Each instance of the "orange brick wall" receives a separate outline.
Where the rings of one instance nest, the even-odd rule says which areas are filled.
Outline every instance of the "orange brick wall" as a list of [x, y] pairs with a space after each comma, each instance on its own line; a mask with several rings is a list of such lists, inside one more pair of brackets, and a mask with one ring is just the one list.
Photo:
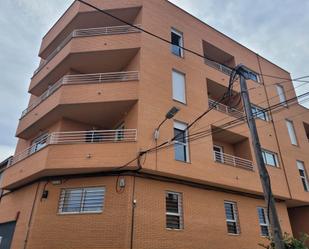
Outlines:
[[[138, 249], [193, 248], [191, 249], [208, 248], [219, 249], [223, 248], [228, 244], [231, 249], [259, 248], [257, 244], [265, 241], [260, 234], [256, 207], [265, 205], [263, 200], [227, 193], [202, 189], [180, 184], [135, 177], [135, 197], [136, 203], [134, 221], [133, 248]], [[41, 181], [33, 211], [27, 248], [36, 249], [56, 249], [113, 248], [121, 249], [130, 248], [133, 190], [134, 176], [124, 176], [126, 183], [125, 189], [121, 194], [115, 191], [117, 177], [102, 177], [69, 179], [63, 178], [62, 185], [55, 185]], [[61, 188], [105, 186], [106, 192], [103, 212], [99, 214], [85, 214], [63, 215], [58, 214], [58, 204]], [[16, 212], [20, 211], [20, 217], [17, 223], [12, 249], [21, 249], [25, 237], [26, 225], [29, 220], [29, 213], [31, 209], [37, 184], [28, 187], [28, 194], [25, 188], [2, 198], [0, 209], [0, 223], [14, 219]], [[184, 230], [167, 230], [165, 223], [165, 191], [181, 192], [183, 196], [183, 208]], [[227, 235], [224, 206], [224, 200], [237, 202], [241, 234], [237, 235]], [[291, 233], [291, 230], [286, 205], [282, 202], [277, 204], [281, 224], [284, 231]], [[40, 199], [43, 189], [48, 190], [49, 194], [47, 199]], [[14, 201], [19, 202], [12, 211], [11, 206]]]

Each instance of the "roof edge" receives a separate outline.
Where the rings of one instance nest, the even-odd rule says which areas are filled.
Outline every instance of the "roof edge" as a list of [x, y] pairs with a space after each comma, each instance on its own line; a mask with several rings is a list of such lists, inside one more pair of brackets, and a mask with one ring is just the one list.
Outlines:
[[165, 0], [166, 2], [180, 10], [186, 14], [190, 15], [192, 17], [196, 20], [222, 35], [230, 40], [235, 43], [246, 49], [255, 54], [261, 58], [265, 60], [275, 66], [289, 74], [291, 74], [290, 72], [283, 68], [272, 62], [266, 58], [260, 55], [256, 52], [249, 48], [232, 38], [220, 31], [208, 24], [192, 14], [185, 10], [173, 3], [169, 0]]

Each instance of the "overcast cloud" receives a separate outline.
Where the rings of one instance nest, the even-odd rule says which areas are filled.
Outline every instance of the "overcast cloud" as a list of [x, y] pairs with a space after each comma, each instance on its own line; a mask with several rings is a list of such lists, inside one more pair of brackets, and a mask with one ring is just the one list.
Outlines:
[[[292, 73], [293, 78], [300, 76], [309, 75], [309, 14], [309, 0], [274, 0], [270, 1], [262, 0], [171, 0], [173, 2], [217, 29]], [[37, 56], [41, 40], [44, 35], [73, 1], [69, 0], [51, 0], [47, 1], [37, 0], [0, 0], [0, 66], [1, 70], [0, 93], [0, 161], [11, 155], [14, 151], [16, 140], [14, 136], [20, 114], [26, 108], [29, 96], [26, 92], [33, 72], [37, 68], [39, 61]], [[309, 91], [309, 87], [296, 88], [298, 93]]]

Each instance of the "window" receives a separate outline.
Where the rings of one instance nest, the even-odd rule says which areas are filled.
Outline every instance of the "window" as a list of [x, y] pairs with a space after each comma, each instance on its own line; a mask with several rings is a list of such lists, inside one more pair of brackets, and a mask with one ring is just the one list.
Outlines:
[[189, 153], [187, 135], [188, 137], [187, 126], [187, 125], [183, 123], [178, 122], [174, 122], [174, 134], [175, 138], [174, 145], [175, 156], [175, 160], [187, 162], [189, 162]]
[[[1, 184], [3, 175], [4, 169], [5, 168], [1, 169], [0, 167], [0, 186]], [[0, 189], [0, 195], [1, 193], [1, 187]]]
[[269, 121], [268, 113], [262, 108], [257, 106], [252, 105], [252, 112], [255, 117], [261, 119], [265, 121]]
[[173, 95], [173, 99], [183, 103], [186, 103], [185, 85], [185, 75], [182, 73], [173, 70], [172, 75], [172, 81]]
[[102, 211], [103, 207], [105, 192], [105, 187], [94, 187], [92, 188], [84, 188], [66, 189], [62, 189], [59, 202], [59, 213], [97, 213]]
[[309, 141], [309, 124], [305, 123], [303, 123], [306, 135], [306, 136]]
[[215, 145], [213, 146], [214, 154], [214, 160], [217, 162], [224, 163], [223, 148], [222, 146]]
[[279, 166], [278, 158], [276, 153], [270, 151], [264, 150], [262, 150], [262, 154], [265, 165], [266, 164], [270, 166], [277, 167]]
[[229, 234], [239, 234], [240, 232], [238, 219], [238, 215], [236, 203], [234, 202], [225, 201], [224, 203], [225, 211], [226, 216], [227, 230]]
[[281, 105], [286, 106], [287, 106], [285, 92], [283, 86], [279, 85], [276, 85], [277, 91], [278, 97], [279, 95], [279, 100], [281, 104]]
[[85, 137], [86, 135], [86, 142], [89, 143], [97, 143], [101, 142], [105, 139], [104, 136], [104, 132], [97, 131], [95, 130], [90, 130], [92, 131], [87, 131]]
[[270, 235], [269, 230], [269, 222], [268, 218], [266, 214], [267, 213], [265, 208], [261, 207], [259, 207], [257, 208], [259, 223], [260, 225], [261, 235], [267, 237]]
[[170, 192], [166, 192], [166, 228], [173, 229], [183, 229], [183, 223], [182, 204], [182, 194], [180, 193]]
[[295, 131], [293, 122], [289, 120], [286, 120], [286, 123], [287, 127], [291, 142], [294, 145], [298, 145], [298, 144]]
[[308, 178], [305, 168], [304, 163], [301, 161], [297, 161], [297, 165], [299, 172], [302, 183], [305, 191], [309, 192], [309, 185]]
[[258, 82], [259, 82], [259, 78], [258, 74], [254, 72], [247, 68], [246, 67], [246, 72], [244, 74], [245, 78], [248, 79]]
[[115, 140], [118, 141], [124, 140], [124, 131], [125, 127], [124, 123], [121, 123], [116, 129]]
[[38, 151], [46, 146], [47, 140], [49, 136], [48, 132], [43, 134], [37, 137], [33, 140], [32, 140], [31, 144], [31, 148], [29, 152], [31, 154], [32, 154]]
[[171, 41], [172, 43], [171, 48], [171, 52], [176, 55], [180, 57], [183, 57], [183, 48], [182, 50], [183, 44], [183, 35], [182, 33], [177, 31], [173, 29], [172, 28], [171, 35]]

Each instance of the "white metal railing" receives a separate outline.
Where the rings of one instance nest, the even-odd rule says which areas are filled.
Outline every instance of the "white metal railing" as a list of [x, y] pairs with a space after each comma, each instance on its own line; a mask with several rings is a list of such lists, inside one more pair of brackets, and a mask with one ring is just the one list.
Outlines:
[[103, 73], [89, 74], [67, 75], [62, 78], [50, 87], [30, 105], [22, 112], [21, 118], [23, 117], [33, 109], [41, 103], [51, 95], [64, 84], [79, 84], [96, 83], [117, 82], [134, 81], [139, 80], [139, 71], [129, 71], [127, 72], [121, 72]]
[[229, 76], [231, 75], [232, 71], [230, 68], [222, 64], [209, 60], [205, 58], [205, 64], [206, 64], [220, 71]]
[[[35, 75], [54, 57], [72, 38], [79, 37], [99, 36], [102, 35], [112, 35], [123, 34], [140, 32], [140, 30], [129, 25], [125, 25], [123, 26], [117, 26], [103, 27], [95, 28], [81, 29], [77, 29], [75, 30], [71, 33], [58, 45], [56, 49], [51, 52], [48, 56], [39, 66], [34, 72], [34, 76]], [[134, 26], [140, 27], [140, 24], [136, 25]]]
[[122, 130], [98, 130], [84, 131], [62, 132], [55, 132], [48, 134], [31, 146], [22, 152], [17, 155], [13, 156], [10, 160], [8, 164], [9, 166], [15, 164], [20, 161], [26, 158], [39, 151], [48, 145], [55, 144], [76, 144], [99, 143], [124, 142], [135, 142], [137, 139], [137, 129], [124, 129]]
[[221, 103], [216, 102], [215, 100], [209, 99], [209, 105], [210, 109], [212, 107], [217, 110], [224, 113], [228, 114], [237, 118], [244, 118], [244, 112], [241, 111], [234, 108], [232, 108]]
[[18, 154], [12, 157], [11, 158], [8, 164], [8, 166], [12, 165], [22, 160], [40, 150], [46, 146], [49, 142], [50, 136], [49, 134], [44, 135], [41, 139], [37, 141], [32, 145], [25, 150]]
[[229, 165], [236, 167], [245, 169], [249, 170], [253, 170], [253, 162], [249, 160], [238, 157], [220, 152], [216, 151], [214, 151], [214, 161], [217, 162]]

